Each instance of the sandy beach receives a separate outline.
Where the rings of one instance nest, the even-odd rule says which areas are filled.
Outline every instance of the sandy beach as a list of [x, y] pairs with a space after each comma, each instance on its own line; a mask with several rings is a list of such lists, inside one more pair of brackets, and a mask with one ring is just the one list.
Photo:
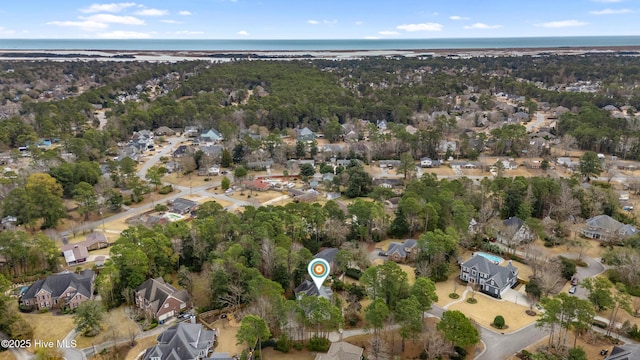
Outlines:
[[130, 61], [173, 62], [195, 60], [217, 62], [226, 62], [240, 59], [261, 60], [344, 59], [359, 59], [367, 57], [433, 57], [466, 58], [512, 56], [516, 57], [525, 56], [574, 55], [597, 54], [617, 54], [631, 56], [640, 56], [640, 46], [613, 46], [611, 47], [572, 47], [550, 48], [511, 48], [489, 49], [436, 49], [414, 50], [316, 50], [248, 51], [223, 50], [207, 51], [175, 51], [163, 50], [159, 51], [103, 50], [0, 50], [0, 59], [20, 61], [32, 60], [71, 61]]

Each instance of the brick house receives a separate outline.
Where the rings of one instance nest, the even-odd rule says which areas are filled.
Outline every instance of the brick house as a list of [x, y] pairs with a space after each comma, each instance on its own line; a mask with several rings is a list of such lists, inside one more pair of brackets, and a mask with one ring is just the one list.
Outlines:
[[176, 316], [186, 307], [189, 300], [189, 296], [186, 290], [179, 291], [165, 282], [161, 277], [147, 280], [135, 289], [135, 298], [136, 306], [145, 311], [154, 318], [159, 321], [163, 321], [171, 317]]
[[35, 310], [54, 309], [68, 307], [75, 310], [83, 301], [93, 299], [93, 294], [95, 277], [95, 273], [90, 270], [85, 270], [78, 274], [67, 271], [52, 275], [34, 282], [22, 295], [19, 301], [21, 306], [28, 309]]

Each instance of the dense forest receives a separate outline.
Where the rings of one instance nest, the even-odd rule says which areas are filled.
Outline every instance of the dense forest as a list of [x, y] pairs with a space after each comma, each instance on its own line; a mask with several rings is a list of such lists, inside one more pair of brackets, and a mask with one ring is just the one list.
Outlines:
[[[189, 125], [218, 128], [227, 138], [252, 125], [260, 125], [276, 131], [307, 126], [317, 131], [333, 121], [343, 124], [361, 119], [435, 128], [439, 126], [422, 121], [435, 113], [463, 116], [469, 114], [482, 118], [495, 109], [491, 96], [500, 93], [522, 96], [553, 107], [561, 106], [572, 111], [562, 117], [555, 132], [559, 135], [572, 134], [580, 148], [618, 154], [633, 158], [639, 155], [637, 121], [611, 117], [609, 113], [599, 110], [605, 106], [628, 107], [627, 113], [633, 115], [640, 102], [637, 86], [638, 66], [634, 57], [590, 54], [583, 56], [532, 56], [459, 59], [435, 58], [367, 58], [362, 60], [244, 61], [221, 63], [186, 62], [171, 64], [124, 63], [116, 66], [117, 72], [100, 62], [65, 62], [57, 67], [49, 63], [14, 63], [11, 71], [0, 74], [0, 81], [4, 84], [5, 120], [0, 123], [0, 143], [6, 148], [26, 145], [38, 138], [56, 138], [64, 140], [68, 146], [87, 147], [103, 153], [117, 141], [126, 139], [133, 131], [164, 126], [179, 128]], [[47, 79], [65, 84], [65, 95], [39, 102], [36, 82]], [[93, 112], [96, 106], [106, 108], [109, 122], [101, 136], [92, 131], [90, 126], [98, 123]], [[598, 84], [597, 92], [566, 92], [565, 86], [581, 81]], [[16, 79], [25, 79], [21, 93], [14, 93]], [[520, 105], [527, 111], [532, 110], [531, 100]], [[456, 96], [467, 100], [459, 106], [454, 103]]]

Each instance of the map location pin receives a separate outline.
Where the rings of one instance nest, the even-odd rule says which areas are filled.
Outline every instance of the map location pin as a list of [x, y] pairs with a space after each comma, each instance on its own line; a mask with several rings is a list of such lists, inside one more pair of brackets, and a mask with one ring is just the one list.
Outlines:
[[308, 265], [308, 272], [316, 286], [318, 290], [319, 290], [325, 280], [328, 276], [330, 271], [330, 265], [325, 259], [319, 258], [314, 258]]

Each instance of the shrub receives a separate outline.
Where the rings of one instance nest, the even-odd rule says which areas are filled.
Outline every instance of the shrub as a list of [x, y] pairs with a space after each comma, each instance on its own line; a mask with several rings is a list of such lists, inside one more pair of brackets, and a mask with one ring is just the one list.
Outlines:
[[154, 210], [158, 212], [163, 212], [168, 211], [168, 207], [164, 204], [157, 204], [156, 206], [155, 204]]
[[332, 286], [335, 291], [341, 291], [345, 290], [345, 283], [337, 279], [333, 281], [333, 286]]
[[284, 353], [288, 353], [290, 350], [292, 346], [290, 339], [284, 334], [281, 334], [278, 339], [275, 343], [274, 350], [279, 351]]
[[303, 344], [299, 342], [294, 342], [293, 344], [293, 348], [297, 350], [297, 351], [301, 351], [303, 348]]
[[450, 357], [451, 360], [464, 360], [466, 357], [467, 353], [465, 349], [460, 347], [455, 346], [454, 348], [454, 352]]
[[359, 269], [353, 268], [347, 268], [346, 272], [345, 270], [345, 275], [352, 278], [356, 280], [359, 280], [362, 274], [362, 273]]
[[125, 206], [129, 206], [132, 205], [133, 202], [129, 199], [125, 200], [124, 199], [123, 203]]
[[496, 328], [500, 329], [504, 328], [505, 324], [505, 320], [503, 316], [499, 315], [497, 315], [494, 319], [493, 324]]
[[469, 298], [465, 300], [467, 301], [466, 302], [470, 304], [475, 304], [477, 303], [477, 299], [473, 298]]
[[330, 345], [330, 341], [326, 338], [324, 338], [315, 336], [311, 338], [307, 347], [309, 351], [321, 352], [326, 353], [329, 349]]
[[455, 293], [450, 293], [449, 296], [449, 298], [453, 299], [457, 299], [461, 296], [459, 294]]
[[174, 191], [172, 185], [167, 185], [162, 187], [158, 190], [158, 193], [164, 195], [164, 194], [168, 194]]

